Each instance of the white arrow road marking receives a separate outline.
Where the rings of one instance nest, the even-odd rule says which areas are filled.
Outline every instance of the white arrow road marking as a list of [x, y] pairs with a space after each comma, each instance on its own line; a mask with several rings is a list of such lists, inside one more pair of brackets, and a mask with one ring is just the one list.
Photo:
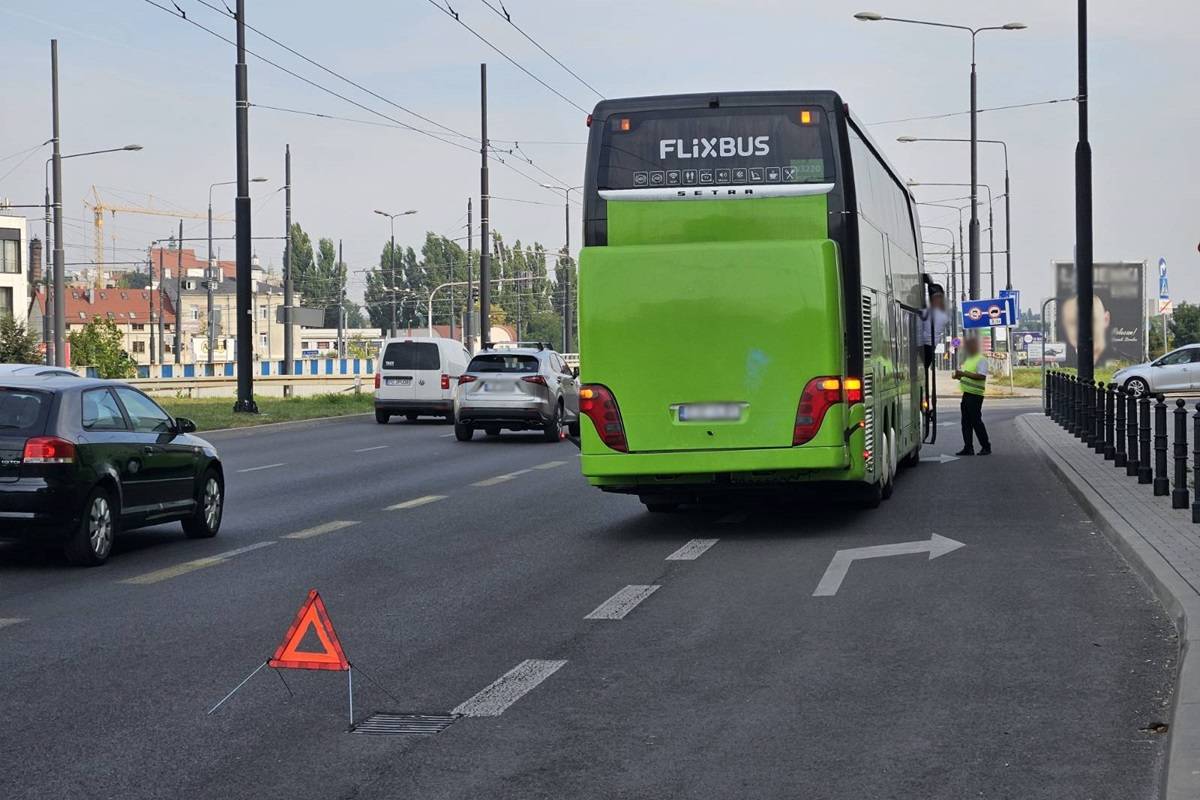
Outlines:
[[455, 708], [451, 713], [471, 717], [492, 717], [501, 715], [505, 710], [567, 663], [565, 660], [537, 660], [531, 659], [522, 662], [472, 697]]
[[965, 546], [960, 542], [934, 534], [928, 540], [858, 548], [837, 551], [826, 570], [812, 596], [832, 596], [836, 594], [851, 565], [855, 560], [890, 556], [929, 553], [929, 561]]
[[930, 462], [944, 464], [959, 460], [959, 457], [945, 454], [939, 454], [938, 456], [926, 457], [919, 459], [923, 462]]

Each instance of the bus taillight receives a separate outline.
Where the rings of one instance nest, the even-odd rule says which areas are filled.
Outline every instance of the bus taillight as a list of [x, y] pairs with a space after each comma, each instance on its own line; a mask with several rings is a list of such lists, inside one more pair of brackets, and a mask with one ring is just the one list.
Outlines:
[[590, 419], [603, 443], [610, 448], [622, 452], [628, 452], [628, 446], [623, 424], [615, 398], [607, 387], [596, 384], [585, 384], [579, 391], [579, 411]]
[[858, 403], [863, 401], [862, 380], [856, 377], [847, 377], [844, 382], [847, 403]]
[[[836, 377], [819, 377], [813, 379], [806, 385], [798, 404], [794, 428], [793, 445], [803, 444], [815, 437], [829, 408], [843, 401], [843, 381]], [[851, 381], [858, 381], [858, 393], [861, 401], [861, 380], [848, 378], [845, 382], [848, 388]]]

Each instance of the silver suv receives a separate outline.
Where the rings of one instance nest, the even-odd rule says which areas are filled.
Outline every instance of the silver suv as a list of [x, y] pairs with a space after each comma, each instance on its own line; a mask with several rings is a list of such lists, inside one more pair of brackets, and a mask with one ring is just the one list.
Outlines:
[[476, 354], [459, 380], [454, 398], [455, 434], [458, 441], [469, 441], [478, 427], [489, 436], [498, 436], [502, 430], [541, 430], [546, 441], [557, 442], [569, 431], [572, 436], [578, 436], [579, 410], [577, 372], [566, 365], [559, 353], [543, 348], [524, 347], [520, 348], [487, 350]]

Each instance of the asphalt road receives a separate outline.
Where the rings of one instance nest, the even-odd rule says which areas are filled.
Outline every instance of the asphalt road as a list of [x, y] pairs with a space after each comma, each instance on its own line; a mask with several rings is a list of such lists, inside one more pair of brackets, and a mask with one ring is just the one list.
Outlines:
[[[1011, 419], [1033, 405], [988, 403], [995, 455], [920, 465], [901, 474], [894, 497], [876, 511], [858, 511], [822, 498], [802, 497], [787, 503], [650, 515], [634, 499], [592, 491], [578, 474], [576, 450], [522, 435], [457, 444], [446, 425], [395, 423], [384, 428], [365, 418], [213, 434], [230, 474], [225, 525], [216, 540], [189, 541], [173, 525], [124, 535], [107, 567], [83, 571], [30, 547], [0, 546], [0, 797], [9, 798], [917, 798], [1149, 798], [1157, 796], [1166, 741], [1148, 729], [1167, 717], [1177, 641], [1159, 606], [1040, 461], [1023, 449]], [[214, 715], [205, 712], [273, 653], [309, 588], [319, 589], [352, 663], [356, 718], [379, 712], [466, 713], [436, 737], [349, 735], [345, 673], [261, 671]], [[923, 553], [855, 560], [832, 596], [813, 596], [837, 550], [929, 540], [934, 533], [966, 545], [931, 561]], [[932, 456], [957, 450], [957, 410], [948, 405]]]

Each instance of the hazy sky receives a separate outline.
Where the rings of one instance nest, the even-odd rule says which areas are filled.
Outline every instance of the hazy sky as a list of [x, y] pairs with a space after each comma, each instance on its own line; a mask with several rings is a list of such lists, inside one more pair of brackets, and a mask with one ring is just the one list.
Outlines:
[[[1030, 29], [979, 35], [979, 105], [988, 107], [1070, 97], [1076, 93], [1074, 3], [1067, 0], [876, 0], [875, 4], [826, 0], [510, 0], [506, 6], [517, 24], [608, 97], [714, 90], [833, 88], [869, 123], [967, 109], [969, 37], [962, 32], [852, 19], [856, 10], [982, 26], [1020, 20]], [[233, 47], [143, 1], [0, 0], [0, 24], [5, 33], [4, 104], [0, 136], [0, 195], [15, 203], [41, 202], [45, 149], [8, 159], [50, 137], [49, 39], [59, 39], [64, 153], [140, 143], [146, 150], [65, 162], [68, 262], [91, 258], [92, 217], [83, 204], [94, 184], [109, 203], [131, 203], [204, 212], [209, 183], [234, 178]], [[532, 202], [494, 201], [492, 223], [508, 237], [562, 245], [562, 197], [538, 187], [537, 181], [582, 183], [586, 115], [524, 75], [425, 0], [248, 0], [247, 22], [372, 91], [459, 133], [478, 135], [478, 63], [489, 62], [491, 135], [502, 148], [519, 148], [537, 166], [510, 160], [533, 180], [494, 164], [492, 194]], [[1091, 0], [1091, 114], [1095, 169], [1095, 258], [1168, 260], [1175, 299], [1200, 300], [1200, 193], [1196, 152], [1200, 126], [1196, 80], [1200, 64], [1194, 0], [1161, 0], [1138, 7], [1116, 0]], [[416, 245], [426, 229], [462, 237], [467, 197], [478, 195], [479, 156], [411, 131], [251, 109], [251, 172], [271, 180], [254, 186], [254, 235], [282, 235], [283, 144], [293, 147], [294, 218], [314, 236], [342, 237], [351, 269], [367, 269], [377, 258], [388, 228], [373, 208], [420, 211], [397, 222], [397, 239]], [[981, 114], [980, 137], [1008, 140], [1012, 174], [1014, 279], [1029, 306], [1052, 291], [1051, 260], [1071, 257], [1074, 237], [1073, 165], [1077, 107], [1061, 104]], [[966, 145], [897, 144], [896, 135], [963, 137], [969, 133], [965, 115], [943, 119], [874, 125], [870, 130], [905, 176], [922, 181], [968, 181]], [[574, 102], [588, 111], [599, 98], [534, 48], [479, 0], [455, 0], [462, 19]], [[251, 102], [392, 124], [251, 57], [249, 73]], [[437, 129], [249, 34], [249, 49], [390, 117], [426, 129]], [[170, 218], [119, 214], [106, 228], [105, 251], [131, 260], [178, 224]], [[176, 0], [190, 18], [232, 38], [233, 21], [193, 0]], [[980, 176], [998, 195], [1004, 182], [1000, 149], [983, 146]], [[232, 186], [215, 191], [216, 213], [232, 215]], [[957, 227], [957, 215], [928, 209], [922, 222]], [[280, 265], [280, 246], [260, 241], [262, 262]], [[918, 189], [924, 201], [957, 196], [955, 189]], [[187, 221], [186, 236], [203, 236], [204, 221]], [[573, 206], [572, 245], [579, 246], [579, 208]], [[997, 286], [1003, 286], [1003, 257], [997, 257]], [[232, 223], [218, 223], [218, 235], [232, 235]], [[353, 275], [352, 295], [360, 292], [362, 275]]]

